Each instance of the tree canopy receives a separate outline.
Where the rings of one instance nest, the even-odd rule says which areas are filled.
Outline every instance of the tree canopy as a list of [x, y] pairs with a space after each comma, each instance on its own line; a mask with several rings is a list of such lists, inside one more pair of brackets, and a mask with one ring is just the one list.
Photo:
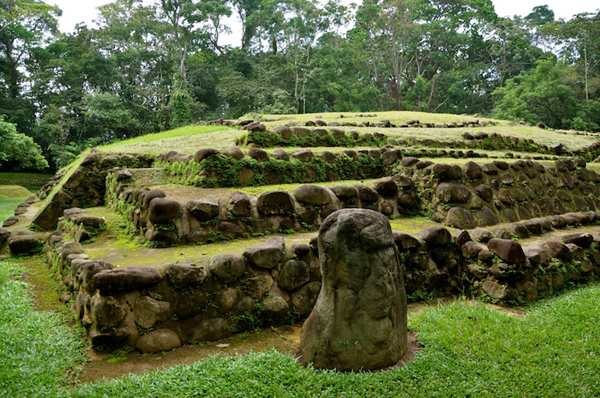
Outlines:
[[[600, 12], [579, 14], [567, 21], [555, 19], [554, 12], [545, 5], [537, 6], [526, 17], [499, 18], [490, 0], [365, 0], [347, 8], [334, 1], [264, 0], [155, 0], [118, 0], [100, 7], [97, 29], [80, 23], [72, 34], [57, 32], [59, 9], [41, 0], [7, 0], [0, 3], [0, 115], [38, 143], [54, 168], [61, 165], [82, 147], [163, 130], [202, 120], [239, 117], [249, 112], [282, 113], [406, 110], [494, 115], [511, 119], [543, 123], [554, 128], [600, 129]], [[219, 37], [231, 30], [223, 18], [236, 14], [241, 21], [239, 46], [223, 46]]]

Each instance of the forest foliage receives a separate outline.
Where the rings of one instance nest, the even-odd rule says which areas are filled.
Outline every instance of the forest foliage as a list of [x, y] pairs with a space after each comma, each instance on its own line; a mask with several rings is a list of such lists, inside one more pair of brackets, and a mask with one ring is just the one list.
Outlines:
[[[236, 118], [248, 113], [365, 112], [395, 110], [480, 114], [535, 123], [540, 121], [553, 128], [600, 130], [600, 11], [575, 15], [571, 20], [556, 20], [548, 6], [536, 6], [527, 17], [499, 18], [490, 0], [366, 0], [347, 7], [334, 1], [266, 0], [117, 0], [99, 8], [98, 28], [79, 24], [73, 33], [60, 33], [57, 28], [58, 8], [40, 0], [7, 0], [0, 2], [0, 114], [22, 134], [32, 138], [53, 168], [65, 164], [85, 147], [217, 118]], [[233, 15], [240, 16], [242, 36], [238, 46], [223, 46], [219, 37], [231, 30], [224, 18]], [[2, 167], [43, 168], [44, 162], [5, 163]]]

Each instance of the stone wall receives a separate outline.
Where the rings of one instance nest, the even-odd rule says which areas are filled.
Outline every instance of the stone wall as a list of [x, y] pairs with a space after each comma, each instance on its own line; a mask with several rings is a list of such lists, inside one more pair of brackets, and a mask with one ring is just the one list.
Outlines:
[[406, 177], [384, 178], [371, 185], [340, 185], [329, 187], [303, 184], [292, 192], [280, 191], [267, 191], [255, 197], [236, 191], [227, 199], [215, 197], [203, 197], [183, 203], [165, 199], [166, 194], [158, 189], [133, 189], [128, 186], [135, 180], [136, 170], [123, 170], [117, 169], [107, 177], [107, 203], [110, 208], [124, 215], [130, 222], [131, 230], [143, 237], [154, 247], [178, 244], [193, 244], [225, 239], [232, 239], [267, 233], [309, 231], [317, 229], [329, 214], [343, 208], [365, 208], [378, 211], [389, 217], [399, 216], [415, 210], [417, 202], [412, 180]]
[[[161, 266], [116, 268], [108, 263], [90, 260], [79, 243], [63, 240], [62, 232], [56, 231], [48, 238], [45, 248], [46, 258], [64, 293], [61, 300], [69, 305], [85, 328], [94, 346], [131, 345], [146, 353], [167, 350], [185, 343], [216, 340], [236, 332], [266, 325], [287, 323], [310, 313], [319, 294], [321, 280], [316, 238], [308, 244], [286, 245], [283, 238], [273, 237], [261, 246], [246, 249], [242, 256], [227, 254], [217, 255], [204, 263], [182, 262]], [[516, 241], [492, 234], [477, 237], [488, 244], [475, 242], [467, 231], [459, 231], [452, 236], [443, 226], [424, 230], [415, 236], [394, 232], [393, 237], [399, 252], [408, 298], [413, 301], [435, 296], [477, 296], [493, 302], [534, 301], [539, 296], [563, 289], [566, 285], [589, 282], [600, 276], [600, 238], [589, 233], [568, 234], [554, 241], [546, 239], [523, 247]], [[539, 219], [540, 231], [595, 224], [600, 221], [600, 212], [585, 212]]]
[[328, 152], [314, 153], [308, 149], [301, 149], [289, 153], [280, 148], [275, 149], [271, 155], [261, 148], [251, 148], [248, 155], [244, 155], [239, 148], [235, 147], [225, 150], [218, 150], [211, 148], [204, 148], [197, 151], [195, 155], [186, 155], [174, 152], [158, 155], [153, 167], [164, 168], [169, 182], [200, 187], [232, 187], [269, 185], [378, 178], [385, 176], [388, 168], [384, 161], [384, 149], [356, 150], [349, 149], [336, 153]]
[[55, 228], [60, 217], [65, 209], [75, 207], [91, 207], [103, 205], [106, 187], [106, 177], [110, 169], [118, 166], [123, 167], [148, 167], [154, 159], [150, 156], [144, 155], [116, 154], [103, 154], [92, 150], [78, 165], [74, 164], [75, 170], [59, 173], [50, 180], [37, 194], [38, 199], [46, 201], [31, 223], [44, 230], [51, 230]]
[[397, 171], [409, 177], [418, 184], [416, 190], [421, 200], [419, 204], [421, 210], [434, 212], [432, 218], [449, 226], [464, 229], [507, 223], [534, 218], [571, 212], [582, 212], [600, 209], [600, 176], [593, 170], [586, 168], [586, 162], [580, 159], [562, 159], [550, 164], [521, 160], [509, 163], [502, 161], [496, 161], [480, 164], [469, 162], [463, 165], [437, 164], [415, 158], [403, 158]]
[[57, 231], [49, 238], [45, 248], [47, 261], [64, 292], [60, 300], [70, 305], [77, 318], [86, 329], [88, 336], [95, 347], [126, 345], [137, 347], [141, 352], [154, 352], [172, 349], [184, 343], [218, 340], [233, 333], [268, 325], [292, 322], [311, 311], [318, 296], [321, 284], [318, 266], [308, 245], [299, 243], [286, 248], [284, 238], [274, 237], [258, 247], [246, 249], [242, 256], [230, 254], [217, 255], [202, 265], [191, 262], [180, 262], [163, 266], [117, 268], [106, 262], [90, 260], [79, 243], [63, 240], [61, 232]]

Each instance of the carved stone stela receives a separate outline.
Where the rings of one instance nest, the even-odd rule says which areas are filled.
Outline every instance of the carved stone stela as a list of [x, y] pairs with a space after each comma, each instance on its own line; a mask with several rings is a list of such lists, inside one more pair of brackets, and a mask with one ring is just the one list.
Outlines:
[[302, 328], [301, 347], [304, 360], [317, 368], [336, 369], [340, 371], [378, 369], [395, 364], [405, 355], [407, 344], [407, 305], [399, 259], [388, 220], [381, 213], [364, 209], [346, 209], [335, 212], [324, 221], [319, 231], [318, 248], [321, 262], [322, 286], [316, 305]]

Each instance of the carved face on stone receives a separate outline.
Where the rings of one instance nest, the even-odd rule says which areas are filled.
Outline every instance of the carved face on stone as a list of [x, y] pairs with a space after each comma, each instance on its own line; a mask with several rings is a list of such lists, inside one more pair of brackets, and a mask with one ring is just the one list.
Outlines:
[[404, 292], [400, 276], [399, 262], [389, 223], [380, 213], [364, 210], [342, 210], [328, 217], [321, 228], [319, 238], [319, 248], [323, 285], [320, 297], [322, 312], [332, 311], [332, 320], [324, 334], [333, 336], [332, 351], [340, 353], [353, 346], [365, 355], [377, 355], [378, 351], [395, 345], [398, 340], [398, 326], [402, 300]]

